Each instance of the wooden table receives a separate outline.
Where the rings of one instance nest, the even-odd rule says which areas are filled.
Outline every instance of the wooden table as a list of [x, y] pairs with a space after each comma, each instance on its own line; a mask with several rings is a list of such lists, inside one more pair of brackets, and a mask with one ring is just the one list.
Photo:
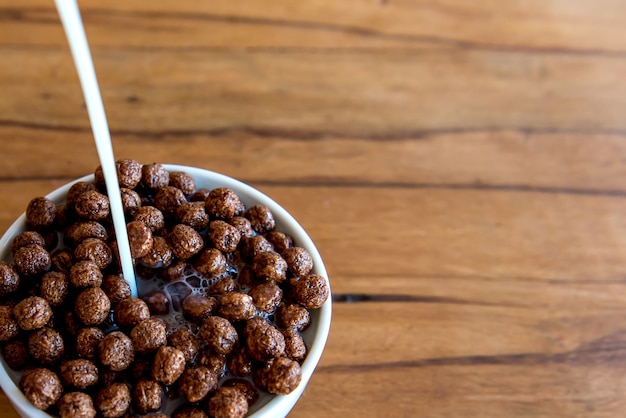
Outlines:
[[[464, 0], [328, 0], [290, 1], [222, 0], [80, 1], [113, 135], [116, 156], [205, 167], [244, 180], [281, 202], [311, 234], [327, 263], [335, 299], [332, 330], [321, 362], [292, 417], [623, 417], [626, 403], [626, 3], [619, 1], [528, 0], [522, 1]], [[98, 163], [78, 81], [52, 0], [0, 1], [0, 140], [3, 148], [0, 164], [0, 229], [4, 231], [32, 198], [93, 170]], [[15, 417], [4, 395], [0, 399], [1, 416]]]

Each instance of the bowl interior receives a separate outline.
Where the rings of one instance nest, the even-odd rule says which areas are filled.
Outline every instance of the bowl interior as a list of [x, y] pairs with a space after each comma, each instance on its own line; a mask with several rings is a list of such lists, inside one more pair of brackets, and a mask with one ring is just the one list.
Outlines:
[[[263, 204], [270, 208], [276, 220], [276, 229], [292, 236], [297, 245], [307, 249], [313, 258], [314, 266], [313, 272], [328, 279], [327, 273], [320, 255], [310, 237], [293, 217], [283, 208], [267, 196], [246, 184], [221, 174], [193, 167], [163, 164], [168, 171], [185, 171], [193, 177], [198, 188], [207, 188], [228, 187], [236, 192], [246, 207], [256, 204]], [[262, 395], [249, 412], [249, 417], [262, 418], [284, 416], [289, 412], [301, 395], [319, 361], [327, 339], [330, 327], [332, 304], [330, 295], [325, 304], [319, 309], [311, 311], [311, 325], [302, 335], [309, 352], [302, 365], [302, 381], [296, 390], [289, 394], [280, 396]], [[50, 417], [46, 413], [33, 407], [17, 386], [20, 374], [11, 370], [0, 355], [0, 385], [21, 416], [36, 418]], [[13, 238], [26, 229], [25, 214], [22, 214], [9, 228], [0, 240], [0, 259], [12, 261], [10, 247]], [[58, 204], [62, 204], [71, 185], [79, 181], [93, 181], [93, 175], [89, 175], [69, 183], [50, 193], [46, 196]]]

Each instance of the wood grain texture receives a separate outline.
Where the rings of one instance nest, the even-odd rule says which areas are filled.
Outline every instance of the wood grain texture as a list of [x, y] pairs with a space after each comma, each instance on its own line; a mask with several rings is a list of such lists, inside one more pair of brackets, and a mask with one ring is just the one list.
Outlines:
[[[618, 0], [493, 1], [429, 0], [192, 1], [80, 1], [118, 157], [199, 166], [245, 180], [285, 206], [311, 234], [327, 264], [335, 299], [332, 329], [323, 359], [291, 417], [617, 417], [626, 409], [626, 121], [626, 4]], [[46, 0], [0, 1], [0, 145], [0, 231], [4, 231], [32, 199], [93, 170], [98, 163], [77, 78], [53, 3]], [[3, 416], [17, 417], [2, 394], [0, 406]]]

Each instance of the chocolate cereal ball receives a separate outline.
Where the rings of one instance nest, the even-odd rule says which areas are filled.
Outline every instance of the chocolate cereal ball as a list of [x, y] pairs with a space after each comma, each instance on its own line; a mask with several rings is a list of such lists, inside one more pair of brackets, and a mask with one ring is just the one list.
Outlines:
[[96, 327], [87, 327], [79, 330], [76, 339], [76, 352], [83, 358], [90, 359], [90, 360], [95, 358], [97, 353], [97, 348], [100, 342], [104, 339], [105, 335], [101, 329]]
[[281, 253], [283, 258], [287, 263], [288, 269], [294, 276], [301, 277], [309, 274], [313, 267], [313, 260], [310, 254], [306, 249], [299, 247], [291, 247], [286, 249]]
[[189, 402], [194, 403], [202, 401], [209, 393], [217, 389], [218, 381], [217, 377], [206, 367], [200, 366], [195, 368], [186, 369], [182, 375], [180, 382], [179, 389], [182, 396], [186, 398]]
[[283, 334], [285, 338], [285, 354], [290, 358], [296, 361], [301, 362], [305, 359], [307, 351], [306, 346], [300, 333], [294, 329], [290, 328], [291, 329], [283, 330]]
[[16, 251], [20, 248], [24, 247], [31, 244], [36, 244], [42, 247], [46, 248], [46, 243], [42, 235], [37, 232], [33, 231], [24, 231], [16, 236], [12, 241], [11, 247], [12, 255], [15, 255]]
[[16, 337], [19, 333], [20, 328], [13, 314], [14, 308], [8, 305], [0, 305], [0, 342], [8, 341]]
[[311, 319], [309, 311], [301, 305], [293, 303], [284, 303], [279, 306], [275, 316], [277, 325], [284, 329], [292, 328], [302, 332], [310, 325]]
[[184, 299], [182, 303], [182, 309], [184, 318], [191, 322], [198, 324], [202, 324], [205, 319], [211, 315], [217, 304], [216, 298], [197, 294], [191, 294]]
[[44, 197], [38, 197], [31, 200], [28, 205], [26, 211], [26, 222], [29, 227], [36, 229], [44, 229], [50, 227], [54, 224], [57, 210], [56, 204], [51, 200]]
[[205, 211], [203, 202], [186, 202], [179, 206], [176, 211], [176, 219], [178, 223], [187, 225], [198, 231], [205, 229], [209, 223], [209, 217]]
[[103, 240], [96, 238], [86, 238], [77, 246], [74, 252], [74, 259], [77, 261], [89, 260], [94, 262], [98, 267], [101, 270], [105, 269], [112, 261], [112, 252], [109, 246]]
[[12, 265], [4, 261], [0, 261], [0, 297], [5, 297], [10, 294], [18, 290], [20, 282], [20, 276]]
[[166, 186], [159, 188], [154, 198], [154, 206], [161, 211], [166, 218], [173, 218], [178, 207], [187, 201], [183, 192], [178, 188], [170, 186]]
[[169, 266], [172, 262], [173, 258], [173, 252], [170, 246], [167, 242], [165, 238], [158, 236], [153, 236], [152, 247], [145, 256], [141, 257], [139, 261], [143, 266], [155, 269]]
[[52, 269], [63, 273], [69, 275], [70, 270], [74, 263], [73, 256], [73, 251], [68, 249], [64, 249], [55, 253], [52, 257]]
[[159, 382], [165, 385], [171, 385], [180, 377], [185, 369], [185, 363], [186, 365], [184, 354], [179, 350], [173, 347], [165, 346], [161, 346], [154, 357], [152, 369], [152, 377]]
[[198, 337], [187, 328], [181, 328], [168, 336], [167, 340], [169, 345], [180, 350], [183, 354], [186, 362], [189, 363], [194, 359], [200, 347]]
[[81, 194], [88, 191], [92, 191], [96, 190], [95, 185], [91, 183], [83, 181], [79, 181], [72, 185], [68, 191], [66, 198], [66, 204], [70, 207], [74, 207], [75, 203], [78, 199]]
[[123, 383], [112, 383], [99, 391], [96, 398], [96, 405], [103, 418], [116, 418], [123, 417], [130, 408], [131, 400], [131, 396], [130, 391], [127, 385]]
[[248, 413], [248, 403], [246, 398], [238, 389], [231, 387], [220, 387], [211, 398], [209, 401], [209, 414], [215, 418], [242, 418]]
[[245, 208], [243, 204], [239, 199], [235, 192], [227, 188], [218, 188], [211, 190], [205, 204], [205, 210], [214, 218], [226, 220], [244, 213]]
[[146, 224], [140, 221], [132, 221], [127, 224], [127, 231], [131, 255], [134, 259], [146, 256], [152, 248], [153, 244], [152, 231]]
[[273, 215], [268, 207], [264, 205], [254, 205], [247, 209], [245, 213], [245, 217], [250, 221], [253, 229], [257, 232], [261, 234], [271, 231], [275, 228], [275, 221]]
[[203, 343], [211, 350], [216, 353], [226, 355], [232, 351], [238, 342], [238, 335], [236, 330], [230, 322], [225, 318], [214, 316], [212, 316], [204, 320], [199, 332], [199, 336]]
[[236, 293], [228, 293], [223, 295], [220, 300], [218, 310], [219, 315], [231, 321], [246, 320], [252, 318], [255, 314], [255, 308], [252, 297], [243, 293]]
[[205, 277], [210, 278], [218, 276], [225, 272], [227, 267], [226, 260], [222, 252], [214, 248], [209, 248], [202, 251], [193, 264], [196, 271]]
[[204, 245], [204, 241], [199, 233], [188, 225], [178, 224], [173, 227], [169, 237], [171, 245], [172, 251], [178, 259], [185, 260], [193, 256], [201, 251]]
[[259, 394], [253, 383], [248, 380], [237, 378], [226, 380], [223, 384], [224, 387], [231, 387], [236, 389], [240, 391], [246, 398], [250, 407], [258, 400]]
[[234, 226], [239, 232], [241, 237], [246, 237], [248, 238], [254, 236], [254, 231], [249, 220], [244, 217], [240, 216], [236, 216], [228, 220], [230, 225]]
[[96, 411], [94, 407], [92, 398], [85, 393], [79, 392], [69, 392], [62, 396], [58, 403], [59, 414], [61, 418], [95, 418], [96, 414]]
[[214, 282], [209, 288], [208, 292], [212, 295], [222, 295], [233, 292], [237, 291], [238, 287], [237, 284], [232, 277], [223, 277]]
[[179, 408], [173, 413], [172, 418], [209, 418], [206, 412], [204, 412], [201, 408], [185, 405]]
[[247, 260], [251, 260], [258, 254], [264, 252], [273, 251], [273, 246], [266, 238], [261, 235], [257, 235], [250, 238], [242, 238], [240, 247], [241, 247], [242, 256]]
[[177, 261], [163, 269], [161, 274], [162, 278], [165, 282], [174, 282], [179, 281], [183, 279], [189, 266], [185, 261]]
[[31, 333], [28, 338], [28, 350], [30, 357], [42, 364], [47, 365], [53, 365], [59, 361], [65, 352], [64, 342], [59, 332], [49, 327], [43, 327]]
[[245, 328], [246, 340], [246, 345], [249, 355], [254, 359], [260, 361], [265, 361], [275, 357], [283, 356], [285, 349], [285, 340], [281, 332], [264, 319], [256, 317], [247, 323]]
[[230, 373], [234, 376], [244, 377], [252, 375], [253, 367], [252, 362], [250, 357], [244, 347], [238, 347], [228, 356], [226, 365]]
[[298, 362], [285, 357], [281, 357], [270, 360], [268, 363], [268, 367], [265, 378], [266, 380], [267, 386], [266, 390], [270, 393], [277, 394], [288, 394], [295, 390], [301, 381], [302, 375], [300, 364]]
[[271, 231], [266, 234], [267, 240], [272, 244], [275, 250], [282, 255], [285, 250], [293, 246], [293, 238], [285, 233], [278, 231]]
[[163, 390], [160, 384], [156, 380], [148, 379], [142, 379], [137, 382], [133, 391], [133, 399], [138, 411], [144, 414], [150, 412], [158, 411], [161, 407]]
[[42, 410], [46, 410], [60, 399], [63, 391], [63, 387], [61, 381], [57, 375], [49, 369], [43, 368], [36, 368], [31, 370], [25, 371], [22, 375], [20, 382], [20, 387], [29, 401], [37, 408]]
[[170, 175], [169, 185], [177, 188], [181, 190], [185, 195], [189, 195], [193, 193], [196, 189], [195, 181], [192, 176], [187, 173], [179, 171], [171, 172]]
[[97, 287], [102, 284], [103, 276], [100, 268], [93, 260], [84, 260], [76, 263], [70, 270], [69, 279], [72, 285], [78, 288]]
[[131, 292], [130, 285], [121, 277], [117, 275], [107, 275], [103, 280], [102, 287], [110, 301], [112, 305], [117, 305], [121, 301], [131, 297]]
[[47, 272], [51, 266], [51, 256], [45, 248], [37, 244], [32, 244], [19, 248], [16, 252], [13, 258], [14, 258], [15, 267], [21, 276], [32, 277]]
[[134, 160], [130, 159], [120, 159], [116, 161], [116, 165], [119, 185], [122, 188], [134, 189], [139, 183], [142, 177], [142, 168], [140, 163]]
[[153, 233], [159, 232], [164, 228], [165, 224], [165, 219], [163, 214], [160, 210], [155, 207], [151, 206], [143, 206], [137, 210], [133, 216], [133, 221], [141, 221], [150, 228]]
[[142, 321], [134, 327], [130, 333], [130, 337], [134, 348], [138, 353], [147, 353], [156, 350], [167, 343], [166, 326], [163, 320], [155, 318], [149, 318]]
[[122, 327], [133, 327], [141, 322], [150, 318], [150, 311], [146, 302], [139, 298], [128, 298], [122, 300], [116, 305], [114, 314], [117, 324]]
[[314, 274], [310, 274], [306, 276], [298, 278], [293, 278], [289, 280], [290, 291], [290, 295], [296, 302], [309, 309], [316, 309], [321, 307], [327, 299], [329, 295], [329, 289], [325, 279], [321, 276]]
[[24, 368], [29, 362], [28, 349], [26, 345], [23, 341], [17, 339], [8, 342], [2, 346], [2, 355], [5, 361], [10, 368], [14, 370], [20, 370]]
[[40, 290], [40, 296], [46, 300], [53, 307], [57, 307], [63, 304], [67, 296], [69, 288], [69, 280], [65, 273], [51, 271], [44, 274], [42, 278]]
[[208, 368], [212, 373], [218, 377], [222, 376], [224, 369], [226, 360], [226, 356], [224, 355], [212, 352], [210, 348], [204, 348], [199, 351], [195, 364], [197, 366], [204, 366]]
[[77, 221], [65, 229], [64, 238], [67, 244], [74, 247], [81, 243], [85, 238], [97, 238], [103, 241], [108, 241], [108, 234], [106, 228], [101, 223], [94, 221]]
[[280, 282], [284, 281], [286, 278], [286, 272], [288, 267], [287, 263], [277, 252], [271, 251], [266, 251], [258, 254], [253, 258], [252, 267], [255, 274], [258, 278]]
[[239, 230], [234, 226], [221, 220], [211, 221], [209, 225], [208, 236], [213, 245], [219, 250], [226, 253], [234, 251], [238, 246], [241, 236]]
[[52, 310], [48, 302], [42, 298], [37, 296], [33, 296], [24, 299], [15, 306], [13, 310], [13, 316], [21, 329], [28, 331], [41, 328], [46, 325], [52, 316]]
[[78, 318], [83, 324], [88, 326], [101, 324], [108, 317], [111, 306], [110, 301], [103, 290], [97, 287], [92, 287], [84, 290], [77, 296], [74, 307], [74, 310]]
[[279, 286], [274, 282], [270, 281], [258, 285], [251, 289], [249, 293], [253, 300], [254, 305], [258, 310], [268, 314], [274, 313], [281, 301], [283, 292]]
[[79, 389], [85, 389], [98, 383], [99, 375], [98, 369], [92, 361], [85, 359], [76, 359], [63, 362], [59, 368], [59, 374], [66, 387], [73, 387]]
[[141, 207], [142, 203], [140, 195], [136, 191], [126, 188], [122, 188], [120, 189], [122, 205], [125, 214], [132, 217], [138, 208]]
[[164, 315], [168, 313], [170, 308], [170, 298], [168, 293], [164, 291], [160, 290], [156, 290], [149, 293], [141, 298], [148, 304], [149, 310], [152, 315]]
[[92, 190], [93, 191], [86, 191], [79, 196], [75, 202], [74, 209], [79, 217], [85, 220], [90, 220], [97, 221], [105, 219], [109, 216], [110, 210], [110, 204], [107, 196], [96, 191]]
[[189, 201], [194, 202], [202, 202], [204, 203], [208, 197], [210, 192], [211, 191], [205, 188], [200, 188], [195, 191], [190, 197], [189, 195]]
[[99, 344], [98, 347], [98, 353], [100, 361], [103, 365], [107, 366], [114, 371], [121, 371], [127, 369], [134, 359], [134, 351], [132, 341], [126, 335], [119, 331], [113, 331], [105, 336]]
[[143, 165], [142, 169], [142, 173], [141, 184], [147, 189], [153, 191], [168, 185], [170, 176], [168, 171], [161, 164], [155, 163]]

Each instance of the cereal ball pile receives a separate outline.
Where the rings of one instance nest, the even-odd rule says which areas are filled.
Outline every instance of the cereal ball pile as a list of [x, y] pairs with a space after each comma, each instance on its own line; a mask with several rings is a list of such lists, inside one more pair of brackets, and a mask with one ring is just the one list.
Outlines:
[[125, 158], [116, 163], [140, 297], [131, 297], [130, 287], [122, 277], [108, 199], [101, 168], [95, 170], [95, 183], [77, 182], [68, 191], [65, 204], [59, 205], [44, 197], [34, 198], [25, 209], [28, 230], [16, 236], [11, 245], [12, 258], [0, 262], [0, 349], [8, 366], [21, 373], [20, 387], [33, 406], [61, 417], [100, 417], [111, 418], [133, 416], [214, 417], [244, 417], [261, 393], [287, 394], [296, 389], [302, 378], [301, 364], [309, 351], [301, 333], [311, 324], [310, 310], [320, 308], [329, 297], [327, 279], [313, 273], [313, 258], [286, 233], [277, 230], [273, 213], [264, 205], [245, 206], [235, 192], [227, 188], [196, 189], [195, 179], [185, 172], [169, 172], [159, 163], [145, 165]]

